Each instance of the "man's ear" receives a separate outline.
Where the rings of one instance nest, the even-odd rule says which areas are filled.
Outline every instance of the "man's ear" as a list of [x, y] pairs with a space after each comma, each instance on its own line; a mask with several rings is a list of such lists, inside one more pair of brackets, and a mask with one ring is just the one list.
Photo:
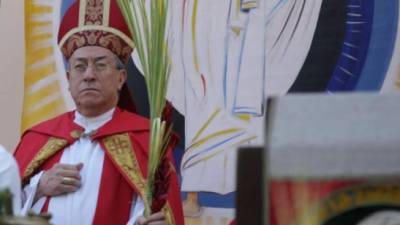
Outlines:
[[124, 69], [123, 69], [118, 72], [120, 72], [119, 81], [119, 90], [121, 90], [124, 83], [126, 82], [127, 78], [128, 75], [126, 70]]
[[70, 72], [68, 69], [66, 72], [66, 75], [68, 83], [68, 89], [70, 92]]

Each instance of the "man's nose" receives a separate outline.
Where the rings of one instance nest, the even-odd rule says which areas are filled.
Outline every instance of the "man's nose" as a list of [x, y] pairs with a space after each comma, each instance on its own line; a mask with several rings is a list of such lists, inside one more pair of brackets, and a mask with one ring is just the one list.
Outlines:
[[95, 71], [93, 67], [94, 66], [89, 65], [91, 66], [88, 66], [84, 72], [83, 77], [85, 81], [91, 81], [95, 80], [96, 76], [95, 75]]

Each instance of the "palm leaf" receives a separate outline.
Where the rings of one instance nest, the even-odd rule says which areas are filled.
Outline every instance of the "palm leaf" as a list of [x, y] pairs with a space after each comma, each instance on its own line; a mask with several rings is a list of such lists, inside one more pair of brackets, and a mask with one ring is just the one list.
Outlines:
[[165, 102], [168, 82], [170, 71], [170, 62], [168, 54], [167, 23], [168, 0], [150, 0], [148, 6], [144, 0], [118, 0], [119, 5], [127, 22], [128, 26], [133, 38], [143, 71], [149, 98], [151, 131], [150, 132], [149, 155], [147, 183], [144, 200], [145, 204], [145, 215], [148, 216], [151, 212], [151, 204], [153, 197], [153, 186], [156, 178], [155, 175], [159, 167], [165, 156], [165, 152], [168, 146], [172, 132], [170, 126], [167, 126], [165, 121], [162, 121], [162, 112], [165, 106]]

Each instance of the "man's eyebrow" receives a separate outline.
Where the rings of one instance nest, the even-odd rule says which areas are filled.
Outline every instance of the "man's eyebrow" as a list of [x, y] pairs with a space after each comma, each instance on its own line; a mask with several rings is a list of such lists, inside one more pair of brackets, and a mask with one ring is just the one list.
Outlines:
[[[85, 62], [89, 60], [91, 58], [83, 57], [77, 57], [72, 60], [79, 61], [85, 61]], [[104, 55], [106, 56], [100, 56], [93, 58], [93, 60], [94, 62], [108, 58], [108, 56]]]
[[95, 57], [94, 60], [94, 62], [102, 60], [108, 58], [108, 56], [98, 56], [100, 57]]

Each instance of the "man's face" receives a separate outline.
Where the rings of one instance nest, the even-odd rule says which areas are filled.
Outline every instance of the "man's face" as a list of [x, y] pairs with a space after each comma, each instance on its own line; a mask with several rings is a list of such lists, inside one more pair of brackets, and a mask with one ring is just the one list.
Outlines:
[[86, 116], [96, 116], [101, 114], [116, 106], [118, 101], [118, 93], [126, 79], [127, 75], [125, 69], [117, 69], [116, 57], [110, 50], [96, 46], [87, 46], [78, 49], [73, 53], [69, 61], [69, 69], [67, 74], [69, 85], [69, 90], [76, 105], [79, 112]]

